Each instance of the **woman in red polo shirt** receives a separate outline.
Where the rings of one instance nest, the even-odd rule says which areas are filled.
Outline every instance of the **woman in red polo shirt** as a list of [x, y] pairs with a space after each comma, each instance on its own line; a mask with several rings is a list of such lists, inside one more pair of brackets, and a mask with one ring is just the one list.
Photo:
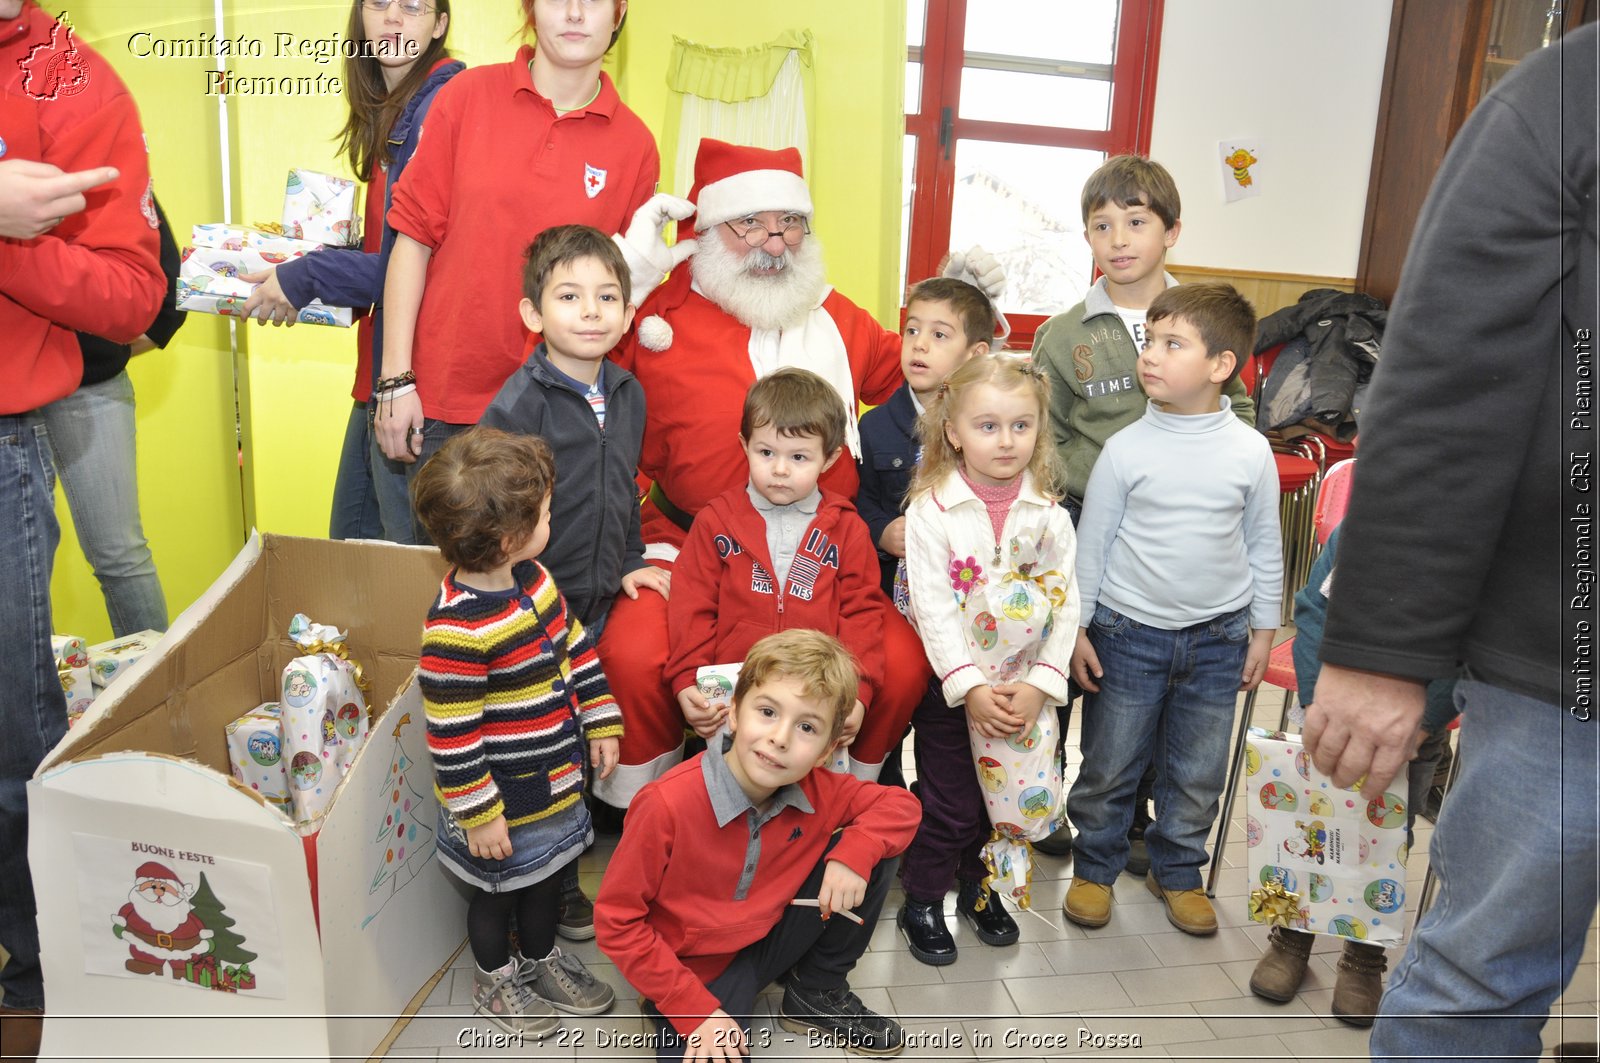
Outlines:
[[[660, 160], [650, 131], [622, 102], [600, 63], [622, 29], [627, 0], [522, 0], [536, 44], [522, 46], [513, 62], [469, 69], [440, 94], [415, 157], [394, 194], [387, 223], [398, 232], [387, 273], [381, 378], [373, 399], [377, 407], [375, 442], [385, 458], [410, 474], [450, 436], [476, 422], [504, 382], [524, 360], [527, 338], [515, 308], [520, 299], [522, 254], [535, 235], [554, 224], [580, 223], [617, 233], [656, 189]], [[411, 515], [383, 512], [387, 539], [426, 541]]]
[[404, 476], [373, 477], [370, 396], [375, 381], [376, 351], [381, 350], [383, 290], [387, 262], [395, 234], [384, 222], [389, 194], [415, 152], [424, 119], [439, 89], [466, 67], [450, 57], [445, 45], [450, 19], [450, 0], [352, 0], [346, 36], [371, 45], [370, 53], [346, 57], [344, 67], [348, 117], [340, 134], [341, 148], [354, 173], [366, 179], [363, 247], [358, 251], [324, 250], [242, 279], [261, 283], [245, 306], [246, 315], [277, 324], [293, 323], [298, 309], [319, 298], [326, 305], [377, 309], [359, 321], [357, 331], [358, 358], [352, 395], [355, 403], [348, 423], [334, 486], [330, 538], [383, 538], [378, 491], [386, 489], [393, 495], [391, 507], [407, 506]]

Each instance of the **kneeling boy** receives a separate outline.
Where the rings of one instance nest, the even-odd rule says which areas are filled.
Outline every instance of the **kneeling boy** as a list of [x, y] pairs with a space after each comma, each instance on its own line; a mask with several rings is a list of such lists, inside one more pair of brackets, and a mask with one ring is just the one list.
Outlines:
[[658, 1059], [733, 1057], [746, 1052], [755, 999], [767, 984], [789, 971], [779, 1022], [792, 1032], [820, 1031], [829, 1043], [875, 1056], [899, 1053], [905, 1040], [898, 1024], [865, 1008], [848, 986], [847, 976], [867, 946], [893, 877], [894, 859], [914, 836], [921, 808], [909, 793], [818, 768], [830, 754], [856, 697], [857, 676], [849, 653], [833, 638], [811, 630], [792, 630], [765, 637], [752, 648], [738, 677], [727, 731], [714, 736], [708, 750], [645, 787], [630, 807], [628, 825], [606, 871], [595, 909], [599, 946], [648, 1002], [645, 1011], [656, 1022]]

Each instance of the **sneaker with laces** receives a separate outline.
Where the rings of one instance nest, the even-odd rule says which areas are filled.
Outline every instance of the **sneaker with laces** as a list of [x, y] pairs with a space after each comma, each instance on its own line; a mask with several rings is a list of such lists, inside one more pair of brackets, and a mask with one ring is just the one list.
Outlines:
[[785, 1030], [803, 1035], [812, 1030], [819, 1031], [829, 1045], [862, 1055], [886, 1056], [899, 1054], [905, 1047], [904, 1031], [896, 1021], [869, 1010], [847, 986], [829, 990], [802, 989], [791, 979], [780, 1004], [778, 1022]]
[[561, 951], [559, 947], [553, 947], [550, 955], [540, 960], [532, 960], [519, 954], [513, 954], [519, 982], [556, 1009], [571, 1014], [588, 1016], [608, 1012], [614, 1004], [615, 992], [611, 986], [593, 976], [578, 957]]
[[1172, 890], [1161, 887], [1153, 874], [1145, 878], [1150, 892], [1163, 902], [1169, 922], [1183, 932], [1198, 936], [1204, 936], [1216, 933], [1218, 926], [1215, 912], [1203, 889]]
[[563, 892], [561, 896], [561, 913], [557, 927], [557, 932], [562, 938], [573, 941], [592, 940], [596, 934], [594, 923], [594, 907], [592, 902], [584, 893], [581, 888], [573, 888]]
[[475, 969], [473, 992], [474, 1011], [505, 1033], [542, 1038], [560, 1028], [560, 1018], [548, 1002], [539, 998], [533, 991], [522, 984], [515, 955], [512, 962], [493, 972]]

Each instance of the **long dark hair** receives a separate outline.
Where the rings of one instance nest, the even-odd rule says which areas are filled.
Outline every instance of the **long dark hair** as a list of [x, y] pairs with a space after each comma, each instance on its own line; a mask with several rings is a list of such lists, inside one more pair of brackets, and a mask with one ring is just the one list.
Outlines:
[[[339, 152], [347, 157], [357, 178], [364, 181], [369, 179], [376, 164], [390, 160], [389, 134], [399, 116], [429, 76], [439, 60], [450, 57], [445, 45], [448, 34], [448, 24], [444, 35], [427, 40], [422, 52], [400, 83], [391, 92], [384, 78], [382, 66], [376, 57], [364, 54], [347, 55], [343, 61], [346, 99], [349, 107], [348, 117], [339, 135]], [[362, 13], [362, 0], [353, 0], [345, 38], [366, 43]], [[430, 0], [438, 18], [450, 16], [450, 0]]]

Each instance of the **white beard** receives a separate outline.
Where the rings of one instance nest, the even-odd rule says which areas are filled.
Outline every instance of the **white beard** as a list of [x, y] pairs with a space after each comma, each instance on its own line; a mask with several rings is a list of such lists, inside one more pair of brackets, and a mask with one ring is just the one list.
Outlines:
[[798, 248], [787, 249], [782, 257], [786, 267], [772, 275], [758, 275], [750, 272], [761, 252], [756, 248], [743, 255], [727, 248], [717, 234], [701, 234], [690, 264], [694, 280], [709, 299], [751, 329], [780, 330], [800, 324], [807, 313], [821, 302], [826, 286], [822, 248], [816, 235], [808, 235]]
[[186, 900], [171, 906], [148, 900], [136, 890], [130, 892], [130, 900], [136, 913], [158, 932], [169, 933], [174, 930], [186, 920], [192, 910], [192, 904]]

